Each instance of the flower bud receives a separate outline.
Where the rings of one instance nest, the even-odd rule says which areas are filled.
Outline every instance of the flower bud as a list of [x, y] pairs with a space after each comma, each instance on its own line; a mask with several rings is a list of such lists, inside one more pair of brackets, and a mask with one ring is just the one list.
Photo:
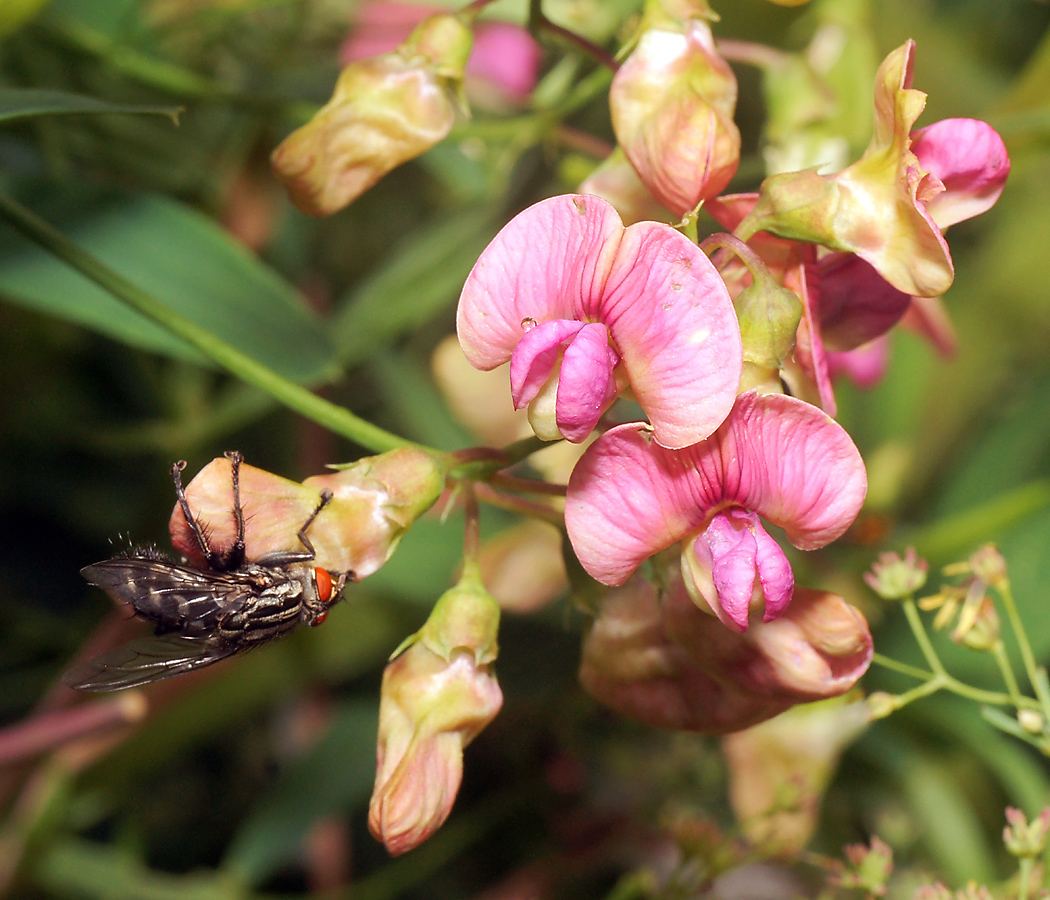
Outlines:
[[440, 598], [423, 628], [409, 640], [407, 648], [386, 666], [381, 692], [376, 779], [369, 810], [369, 828], [394, 856], [416, 847], [439, 828], [450, 812], [462, 780], [463, 750], [497, 714], [502, 704], [502, 695], [491, 666], [496, 657], [499, 608], [472, 573]]
[[803, 310], [801, 301], [795, 292], [778, 284], [767, 271], [766, 277], [756, 277], [736, 298], [735, 305], [740, 323], [745, 373], [742, 378], [741, 391], [750, 387], [746, 382], [749, 370], [774, 373], [779, 388], [779, 371], [792, 352]]
[[846, 888], [861, 889], [874, 896], [884, 896], [887, 890], [886, 885], [893, 868], [893, 856], [891, 848], [877, 837], [873, 837], [869, 846], [861, 844], [848, 845], [844, 849], [846, 864], [844, 871], [833, 881], [835, 885]]
[[618, 71], [609, 90], [613, 124], [617, 139], [643, 182], [663, 206], [681, 217], [693, 210], [701, 201], [717, 195], [729, 183], [739, 163], [740, 135], [733, 120], [737, 91], [736, 79], [727, 63], [717, 53], [709, 26], [695, 17], [684, 24], [684, 32], [655, 27], [644, 32], [637, 46]]
[[868, 725], [868, 716], [863, 703], [847, 703], [839, 699], [794, 708], [771, 720], [724, 738], [722, 744], [729, 772], [729, 797], [738, 822], [750, 842], [765, 854], [788, 855], [797, 853], [807, 846], [816, 828], [821, 799], [843, 751]]
[[957, 624], [951, 635], [952, 640], [975, 650], [984, 651], [992, 649], [1000, 640], [1001, 624], [999, 616], [991, 599], [982, 595], [974, 604], [965, 606]]
[[1019, 724], [1028, 734], [1037, 735], [1041, 735], [1046, 727], [1046, 721], [1043, 715], [1039, 711], [1032, 709], [1020, 709], [1017, 714], [1017, 719]]
[[873, 721], [887, 717], [893, 713], [898, 707], [897, 698], [888, 692], [878, 691], [869, 695], [865, 701], [869, 717]]
[[392, 169], [426, 151], [449, 135], [455, 117], [452, 90], [461, 79], [473, 39], [470, 30], [453, 15], [436, 15], [423, 21], [398, 51], [351, 63], [341, 72], [332, 98], [310, 121], [287, 137], [272, 153], [274, 173], [288, 188], [292, 201], [305, 213], [320, 216], [329, 215], [348, 205]]
[[[311, 524], [307, 535], [316, 553], [314, 564], [334, 572], [349, 572], [358, 580], [374, 572], [387, 561], [414, 520], [434, 503], [444, 486], [444, 467], [436, 457], [414, 448], [402, 448], [377, 456], [363, 458], [334, 473], [311, 477], [300, 484], [246, 464], [239, 466], [239, 494], [244, 516], [245, 555], [251, 561], [271, 553], [302, 549], [297, 533], [320, 504], [322, 490], [332, 491], [332, 498]], [[185, 487], [188, 505], [208, 536], [214, 550], [231, 546], [236, 534], [231, 461], [224, 457], [213, 460]], [[198, 566], [207, 563], [178, 503], [169, 523], [173, 546]]]
[[913, 547], [908, 547], [903, 558], [895, 552], [881, 553], [869, 572], [864, 573], [864, 580], [879, 596], [886, 600], [899, 600], [911, 596], [926, 583], [928, 565], [926, 561], [918, 557]]
[[1007, 850], [1015, 857], [1035, 859], [1041, 856], [1046, 847], [1047, 835], [1050, 830], [1050, 807], [1045, 808], [1030, 823], [1022, 811], [1009, 806], [1005, 813], [1008, 823], [1003, 832], [1003, 840]]

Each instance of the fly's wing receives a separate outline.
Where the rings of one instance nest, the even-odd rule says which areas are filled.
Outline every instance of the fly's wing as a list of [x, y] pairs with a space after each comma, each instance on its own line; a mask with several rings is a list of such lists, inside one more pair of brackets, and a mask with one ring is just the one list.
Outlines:
[[62, 676], [63, 683], [79, 691], [106, 692], [137, 686], [203, 668], [236, 653], [240, 648], [233, 645], [191, 638], [176, 634], [141, 638], [70, 668]]
[[115, 600], [128, 604], [142, 617], [156, 623], [158, 634], [176, 632], [189, 637], [205, 637], [215, 633], [223, 616], [238, 610], [252, 593], [252, 586], [235, 573], [216, 573], [184, 566], [153, 556], [130, 556], [106, 560], [86, 567], [80, 571], [87, 581], [99, 587]]

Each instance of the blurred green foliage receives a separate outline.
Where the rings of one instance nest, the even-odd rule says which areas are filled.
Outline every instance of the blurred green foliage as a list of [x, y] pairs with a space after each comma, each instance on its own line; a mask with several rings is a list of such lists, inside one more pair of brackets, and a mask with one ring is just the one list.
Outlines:
[[[0, 186], [126, 278], [256, 360], [399, 434], [451, 450], [472, 442], [441, 401], [428, 375], [431, 350], [454, 329], [454, 301], [476, 256], [507, 217], [537, 198], [576, 187], [560, 180], [573, 144], [563, 125], [610, 140], [608, 112], [599, 89], [568, 116], [476, 117], [439, 148], [394, 172], [344, 212], [317, 222], [292, 209], [268, 173], [267, 153], [328, 94], [356, 4], [315, 0], [55, 0], [0, 43]], [[422, 520], [386, 568], [351, 590], [325, 626], [154, 692], [149, 720], [93, 758], [59, 754], [0, 771], [0, 889], [14, 896], [183, 900], [309, 894], [353, 875], [352, 898], [467, 898], [509, 878], [537, 879], [551, 897], [603, 897], [637, 863], [669, 808], [730, 820], [716, 741], [655, 734], [601, 712], [574, 682], [580, 618], [564, 603], [530, 621], [507, 617], [499, 669], [507, 707], [469, 751], [464, 789], [449, 824], [425, 847], [393, 862], [368, 837], [363, 821], [373, 774], [378, 677], [386, 657], [448, 584], [459, 559], [460, 524]], [[853, 59], [862, 70], [910, 36], [918, 42], [915, 85], [931, 95], [923, 124], [947, 116], [985, 117], [1004, 134], [1014, 166], [1005, 194], [991, 213], [951, 229], [957, 280], [946, 300], [958, 334], [959, 354], [945, 361], [909, 333], [895, 334], [890, 376], [870, 393], [839, 386], [840, 417], [868, 459], [880, 525], [804, 561], [809, 584], [825, 581], [871, 615], [880, 653], [919, 660], [896, 611], [877, 608], [858, 576], [879, 550], [915, 542], [938, 567], [993, 539], [1002, 547], [1037, 656], [1050, 658], [1050, 318], [1050, 7], [1034, 0], [879, 0], [813, 4], [789, 9], [758, 0], [720, 2], [718, 36], [802, 49], [818, 15], [844, 15], [877, 52]], [[298, 479], [363, 453], [212, 367], [197, 352], [5, 227], [0, 230], [0, 717], [14, 723], [43, 702], [55, 677], [105, 615], [106, 604], [75, 573], [125, 541], [166, 543], [171, 460], [189, 458], [191, 472], [226, 448], [239, 448], [251, 463]], [[972, 707], [938, 695], [872, 727], [849, 752], [829, 794], [817, 848], [828, 853], [877, 831], [893, 844], [899, 861], [957, 882], [1009, 875], [998, 838], [1006, 802], [1033, 812], [1050, 800], [1048, 763], [986, 724]], [[764, 110], [756, 74], [739, 68], [745, 156], [734, 190], [755, 186]], [[544, 3], [550, 17], [607, 42], [631, 3]], [[550, 41], [539, 95], [554, 110], [592, 65]], [[947, 647], [944, 658], [979, 684], [993, 672], [980, 655]], [[900, 690], [907, 679], [873, 670], [869, 686]], [[488, 534], [510, 519], [485, 512]], [[870, 115], [850, 108], [843, 129]], [[524, 22], [524, 3], [500, 5]], [[161, 114], [181, 107], [178, 127]]]

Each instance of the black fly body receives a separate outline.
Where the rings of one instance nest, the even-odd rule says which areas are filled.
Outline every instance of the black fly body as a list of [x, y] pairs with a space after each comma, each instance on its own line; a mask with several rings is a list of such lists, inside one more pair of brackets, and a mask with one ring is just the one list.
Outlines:
[[176, 563], [152, 547], [136, 547], [117, 557], [85, 567], [82, 572], [87, 581], [131, 608], [135, 615], [154, 624], [154, 634], [131, 642], [69, 669], [63, 676], [64, 683], [79, 690], [103, 692], [139, 685], [198, 669], [270, 641], [303, 624], [320, 625], [352, 573], [329, 573], [326, 569], [310, 565], [316, 554], [306, 532], [333, 495], [324, 490], [317, 507], [297, 532], [304, 550], [274, 552], [249, 562], [245, 555], [245, 521], [240, 499], [239, 471], [243, 456], [237, 452], [226, 453], [231, 463], [236, 540], [222, 552], [212, 547], [204, 527], [190, 510], [180, 476], [187, 463], [177, 462], [171, 470], [179, 505], [208, 567], [202, 568]]

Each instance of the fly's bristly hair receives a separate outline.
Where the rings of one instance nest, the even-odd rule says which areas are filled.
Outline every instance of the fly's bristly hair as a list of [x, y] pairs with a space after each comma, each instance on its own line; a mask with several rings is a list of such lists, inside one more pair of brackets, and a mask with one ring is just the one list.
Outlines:
[[181, 481], [182, 461], [171, 467], [179, 506], [208, 566], [204, 569], [174, 561], [151, 545], [130, 548], [115, 557], [83, 568], [83, 577], [155, 627], [152, 634], [70, 668], [62, 678], [66, 685], [84, 691], [111, 691], [147, 683], [198, 669], [268, 642], [303, 624], [320, 625], [353, 573], [331, 573], [310, 564], [316, 555], [307, 535], [308, 528], [331, 499], [331, 492], [323, 492], [318, 506], [297, 533], [304, 550], [273, 553], [251, 562], [244, 558], [244, 518], [239, 489], [240, 453], [230, 452], [234, 504], [231, 511], [237, 527], [236, 541], [224, 551], [214, 551], [206, 527], [191, 513]]

